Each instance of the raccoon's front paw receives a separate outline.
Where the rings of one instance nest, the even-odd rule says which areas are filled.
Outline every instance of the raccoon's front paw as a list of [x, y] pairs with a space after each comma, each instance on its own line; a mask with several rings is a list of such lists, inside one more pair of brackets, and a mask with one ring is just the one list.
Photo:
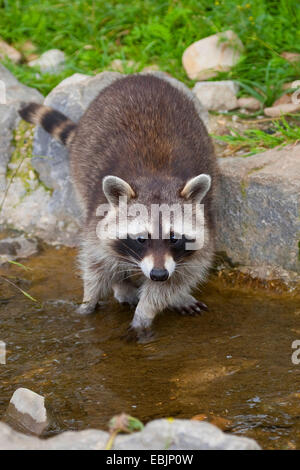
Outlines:
[[90, 303], [83, 303], [76, 309], [76, 313], [80, 314], [81, 315], [88, 315], [94, 312], [95, 308], [95, 305]]
[[127, 332], [124, 336], [123, 338], [128, 342], [146, 343], [152, 339], [154, 335], [152, 330], [150, 327], [146, 328], [134, 328], [133, 326], [129, 326], [131, 327], [128, 327]]
[[177, 311], [183, 315], [187, 315], [191, 316], [200, 315], [204, 312], [209, 310], [206, 304], [202, 302], [198, 301], [192, 297], [191, 299], [190, 299], [185, 303], [174, 307], [176, 311]]

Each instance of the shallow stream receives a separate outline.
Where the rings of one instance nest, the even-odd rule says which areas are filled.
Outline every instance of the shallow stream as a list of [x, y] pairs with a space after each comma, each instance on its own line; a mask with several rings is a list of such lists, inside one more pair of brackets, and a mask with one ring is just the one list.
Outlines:
[[112, 300], [90, 317], [79, 317], [73, 306], [81, 300], [81, 282], [76, 267], [74, 250], [66, 248], [45, 248], [39, 254], [23, 262], [32, 270], [26, 271], [16, 266], [2, 268], [2, 272], [40, 302], [34, 303], [5, 282], [0, 282], [0, 339], [7, 343], [7, 365], [0, 365], [0, 418], [4, 413], [13, 392], [19, 387], [26, 387], [46, 397], [55, 417], [55, 424], [49, 433], [90, 428], [106, 429], [110, 417], [123, 411], [135, 416], [145, 423], [149, 420], [162, 417], [191, 418], [196, 415], [205, 415], [230, 432], [255, 438], [263, 448], [300, 449], [300, 366], [292, 363], [292, 342], [300, 338], [300, 298], [289, 294], [281, 295], [227, 286], [214, 277], [203, 290], [201, 298], [211, 310], [200, 317], [185, 317], [173, 312], [165, 312], [154, 323], [154, 338], [145, 344], [127, 343], [123, 338], [134, 312]]

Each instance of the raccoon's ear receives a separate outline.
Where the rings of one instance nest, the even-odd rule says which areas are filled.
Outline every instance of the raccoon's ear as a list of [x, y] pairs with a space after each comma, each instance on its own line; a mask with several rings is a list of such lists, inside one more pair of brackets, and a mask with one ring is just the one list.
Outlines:
[[196, 202], [200, 203], [205, 196], [209, 190], [211, 186], [211, 177], [206, 174], [201, 174], [193, 178], [188, 181], [181, 192], [181, 196], [187, 199], [192, 199]]
[[120, 197], [124, 196], [129, 199], [136, 196], [131, 186], [127, 182], [122, 179], [118, 177], [109, 175], [109, 176], [104, 177], [102, 181], [102, 185], [103, 191], [109, 203], [113, 205], [118, 205]]

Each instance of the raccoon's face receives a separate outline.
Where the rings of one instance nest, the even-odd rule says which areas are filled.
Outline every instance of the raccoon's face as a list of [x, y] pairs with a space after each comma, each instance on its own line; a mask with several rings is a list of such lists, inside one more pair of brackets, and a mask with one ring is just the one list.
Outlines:
[[103, 190], [111, 206], [112, 213], [120, 217], [120, 198], [127, 203], [126, 221], [122, 219], [121, 226], [121, 233], [111, 243], [111, 247], [116, 255], [138, 266], [146, 277], [154, 281], [167, 281], [180, 266], [184, 266], [197, 250], [203, 248], [199, 244], [199, 231], [203, 230], [194, 224], [193, 217], [198, 210], [204, 219], [203, 209], [199, 204], [210, 188], [211, 180], [209, 175], [202, 174], [188, 181], [181, 191], [174, 191], [169, 198], [176, 210], [182, 211], [188, 202], [193, 203], [193, 209], [191, 213], [184, 217], [184, 224], [178, 222], [172, 211], [170, 216], [170, 204], [161, 204], [157, 218], [153, 215], [152, 208], [153, 204], [149, 204], [149, 194], [145, 205], [145, 198], [137, 196], [131, 186], [122, 179], [112, 176], [105, 177], [103, 181]]

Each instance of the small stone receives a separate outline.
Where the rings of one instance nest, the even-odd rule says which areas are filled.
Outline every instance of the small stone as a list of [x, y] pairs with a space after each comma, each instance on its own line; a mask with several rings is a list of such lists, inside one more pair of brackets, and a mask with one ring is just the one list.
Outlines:
[[147, 66], [142, 69], [142, 72], [147, 72], [145, 73], [149, 72], [158, 71], [160, 70], [158, 65], [157, 64], [153, 64], [148, 66]]
[[237, 100], [237, 102], [239, 107], [242, 108], [255, 111], [259, 110], [262, 106], [262, 103], [257, 99], [253, 97], [242, 97]]
[[45, 73], [55, 74], [60, 72], [64, 69], [65, 65], [65, 53], [57, 49], [52, 49], [42, 54], [38, 59], [36, 59], [31, 61], [27, 64], [31, 67], [39, 67], [42, 74]]
[[111, 63], [109, 67], [110, 70], [122, 73], [124, 73], [126, 69], [130, 68], [136, 68], [136, 64], [137, 65], [134, 61], [131, 60], [127, 61], [123, 61], [119, 59], [114, 59]]
[[285, 114], [294, 113], [299, 111], [300, 109], [300, 104], [288, 103], [284, 104], [283, 104], [276, 106], [274, 106], [267, 108], [264, 109], [264, 113], [266, 116], [275, 118]]
[[290, 62], [296, 62], [300, 61], [300, 55], [299, 53], [289, 52], [283, 52], [279, 55], [282, 55], [280, 56]]
[[281, 97], [276, 100], [275, 101], [272, 105], [272, 107], [276, 107], [283, 104], [291, 103], [292, 101], [291, 95], [287, 94], [283, 94]]
[[232, 81], [224, 81], [206, 82], [197, 82], [193, 90], [193, 91], [201, 103], [206, 109], [210, 110], [223, 111], [236, 109], [238, 106], [238, 101], [236, 97], [239, 89], [238, 85]]
[[288, 82], [284, 84], [283, 83], [282, 89], [285, 90], [290, 89], [294, 89], [299, 88], [299, 81], [295, 81], [291, 82]]
[[189, 46], [184, 52], [182, 59], [183, 66], [189, 78], [192, 79], [204, 80], [216, 76], [218, 72], [227, 71], [238, 62], [244, 47], [238, 36], [232, 31], [230, 30], [207, 37], [196, 42]]
[[36, 435], [41, 435], [48, 425], [48, 420], [44, 397], [26, 388], [18, 388], [14, 393], [11, 399], [8, 407], [6, 416], [8, 423], [19, 430], [23, 430]]
[[17, 63], [21, 62], [22, 58], [22, 56], [20, 52], [10, 45], [1, 39], [0, 40], [0, 59], [3, 60], [7, 58], [12, 61], [12, 62]]

